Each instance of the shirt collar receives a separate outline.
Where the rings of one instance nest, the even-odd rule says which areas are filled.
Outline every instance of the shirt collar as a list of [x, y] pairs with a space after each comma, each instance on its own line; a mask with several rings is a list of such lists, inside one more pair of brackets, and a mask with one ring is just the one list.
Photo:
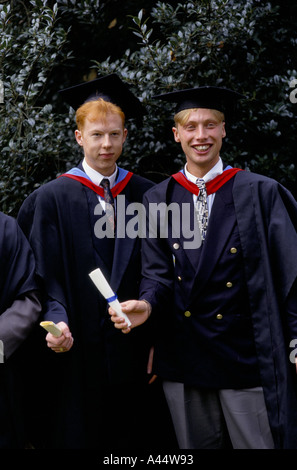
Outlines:
[[116, 164], [116, 168], [115, 171], [112, 175], [108, 176], [105, 176], [100, 173], [92, 168], [88, 165], [85, 159], [83, 159], [82, 165], [85, 172], [92, 182], [97, 185], [100, 186], [101, 181], [105, 178], [109, 179], [110, 183], [110, 187], [112, 188], [115, 184], [118, 168]]
[[[207, 182], [215, 178], [215, 177], [223, 172], [223, 163], [220, 157], [219, 156], [219, 160], [209, 172], [203, 176], [203, 181]], [[196, 184], [197, 177], [188, 172], [187, 168], [187, 164], [185, 164], [184, 169], [185, 176], [186, 176], [188, 180]]]

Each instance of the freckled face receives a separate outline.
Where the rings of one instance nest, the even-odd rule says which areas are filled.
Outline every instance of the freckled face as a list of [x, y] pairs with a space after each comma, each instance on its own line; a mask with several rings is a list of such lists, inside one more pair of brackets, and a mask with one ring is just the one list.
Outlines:
[[219, 155], [222, 144], [222, 139], [226, 136], [225, 127], [225, 123], [219, 120], [217, 115], [210, 109], [199, 108], [191, 113], [186, 123], [182, 125], [179, 124], [171, 130], [173, 130], [175, 141], [181, 143], [182, 148], [186, 156], [187, 162], [187, 168], [189, 172], [198, 177], [202, 177], [216, 164], [219, 159]]
[[85, 159], [88, 165], [95, 170], [106, 176], [110, 176], [115, 171], [116, 161], [120, 157], [127, 134], [127, 129], [123, 128], [122, 120], [120, 116], [113, 113], [109, 113], [106, 118], [106, 122], [101, 120], [90, 121], [86, 119], [82, 131], [76, 130], [75, 133], [76, 139], [79, 145], [83, 147]]

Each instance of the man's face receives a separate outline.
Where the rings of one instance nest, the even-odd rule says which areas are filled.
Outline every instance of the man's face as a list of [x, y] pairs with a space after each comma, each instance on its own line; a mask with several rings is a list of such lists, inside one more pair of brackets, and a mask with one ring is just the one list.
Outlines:
[[115, 164], [122, 152], [122, 148], [127, 135], [127, 129], [123, 129], [121, 117], [117, 114], [109, 113], [106, 118], [106, 122], [102, 121], [101, 119], [90, 122], [87, 118], [83, 128], [81, 131], [77, 130], [75, 132], [76, 139], [79, 145], [83, 147], [85, 159], [88, 165], [105, 176], [110, 176], [115, 170]]
[[216, 113], [210, 109], [199, 108], [198, 110], [192, 111], [186, 123], [182, 125], [178, 124], [173, 130], [175, 141], [181, 143], [182, 148], [186, 156], [187, 162], [187, 168], [189, 172], [198, 177], [202, 177], [216, 164], [219, 159], [219, 155], [222, 144], [222, 140], [226, 135], [224, 122], [221, 121]]

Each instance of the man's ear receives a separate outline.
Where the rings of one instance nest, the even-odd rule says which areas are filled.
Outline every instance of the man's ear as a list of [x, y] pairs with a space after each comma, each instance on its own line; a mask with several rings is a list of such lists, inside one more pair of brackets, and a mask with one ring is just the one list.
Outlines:
[[83, 142], [82, 135], [81, 131], [77, 130], [75, 130], [75, 136], [77, 143], [81, 146], [83, 146]]
[[177, 129], [178, 128], [174, 127], [172, 129], [174, 136], [174, 138], [176, 142], [180, 142], [179, 134]]
[[124, 132], [123, 143], [123, 145], [127, 137], [128, 132], [127, 128], [124, 128]]

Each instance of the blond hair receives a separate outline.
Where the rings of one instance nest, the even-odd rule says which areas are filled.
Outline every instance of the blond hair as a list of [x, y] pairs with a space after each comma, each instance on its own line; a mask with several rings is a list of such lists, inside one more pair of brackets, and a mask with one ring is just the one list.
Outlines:
[[84, 126], [86, 118], [87, 119], [92, 122], [99, 119], [106, 123], [108, 113], [109, 114], [115, 114], [119, 115], [121, 119], [123, 124], [123, 129], [125, 124], [125, 115], [120, 107], [112, 103], [99, 98], [86, 102], [77, 109], [76, 114], [76, 123], [78, 130], [82, 130]]
[[[188, 120], [191, 113], [196, 111], [200, 108], [192, 108], [188, 109], [182, 110], [181, 111], [176, 114], [175, 113], [174, 119], [176, 127], [179, 123], [181, 126], [185, 125]], [[223, 122], [225, 119], [224, 113], [220, 111], [213, 109], [212, 110], [219, 121]]]

